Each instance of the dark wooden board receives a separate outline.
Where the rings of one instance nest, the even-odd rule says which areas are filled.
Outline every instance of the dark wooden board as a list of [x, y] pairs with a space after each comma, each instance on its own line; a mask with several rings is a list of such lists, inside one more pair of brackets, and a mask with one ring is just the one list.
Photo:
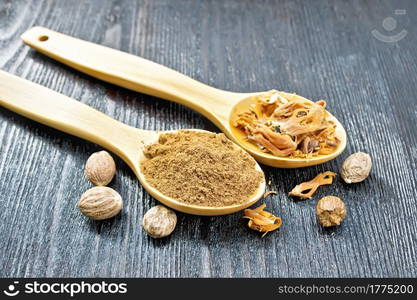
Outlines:
[[[100, 147], [38, 124], [2, 108], [0, 114], [0, 276], [59, 277], [347, 277], [417, 276], [417, 99], [417, 18], [417, 1], [269, 1], [241, 0], [219, 1], [164, 0], [132, 1], [22, 1], [0, 0], [0, 69], [33, 81], [86, 103], [127, 124], [146, 129], [198, 128], [218, 131], [210, 121], [187, 108], [163, 100], [129, 91], [97, 80], [66, 67], [32, 50], [21, 42], [19, 36], [31, 26], [40, 25], [87, 40], [119, 49], [158, 62], [215, 87], [243, 92], [268, 90], [274, 88], [298, 93], [314, 100], [327, 99], [330, 111], [342, 121], [349, 135], [348, 147], [341, 157], [323, 165], [297, 170], [288, 170], [263, 167], [268, 179], [279, 193], [266, 199], [267, 207], [283, 219], [282, 229], [263, 238], [247, 228], [239, 213], [221, 217], [201, 217], [179, 214], [178, 226], [172, 236], [162, 240], [152, 240], [143, 232], [140, 224], [144, 212], [157, 203], [142, 188], [129, 168], [119, 158], [117, 177], [111, 186], [122, 194], [125, 202], [124, 213], [109, 221], [93, 222], [82, 216], [75, 206], [80, 195], [91, 186], [83, 177], [83, 165], [90, 154]], [[374, 167], [371, 175], [363, 184], [345, 185], [339, 177], [332, 186], [321, 188], [312, 200], [296, 201], [286, 195], [295, 184], [312, 178], [319, 172], [327, 170], [338, 171], [343, 160], [355, 151], [366, 151], [373, 157]], [[319, 227], [315, 218], [315, 205], [320, 196], [334, 194], [344, 199], [348, 207], [348, 215], [342, 227], [324, 230]], [[383, 43], [371, 34], [374, 29], [389, 36], [407, 30], [407, 36], [394, 43]], [[390, 32], [382, 28], [383, 20], [390, 16], [397, 20], [397, 27]], [[406, 14], [394, 14], [397, 9], [404, 9]]]

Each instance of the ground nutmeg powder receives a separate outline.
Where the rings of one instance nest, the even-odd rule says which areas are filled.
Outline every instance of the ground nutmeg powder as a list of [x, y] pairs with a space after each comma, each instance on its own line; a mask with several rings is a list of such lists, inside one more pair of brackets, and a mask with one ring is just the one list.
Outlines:
[[223, 134], [186, 130], [181, 130], [174, 133], [166, 133], [161, 135], [158, 142], [145, 148], [144, 153], [147, 159], [141, 163], [142, 171], [148, 183], [165, 195], [182, 202], [195, 205], [217, 207], [244, 203], [255, 193], [260, 184], [264, 179], [263, 173], [255, 169], [256, 162], [249, 154], [237, 147]]

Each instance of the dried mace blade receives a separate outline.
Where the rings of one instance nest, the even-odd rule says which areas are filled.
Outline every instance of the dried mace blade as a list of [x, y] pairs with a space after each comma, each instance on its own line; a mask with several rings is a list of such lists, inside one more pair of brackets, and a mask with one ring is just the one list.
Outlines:
[[336, 173], [330, 171], [326, 171], [326, 172], [318, 174], [315, 178], [307, 182], [304, 182], [300, 184], [293, 188], [289, 194], [289, 195], [294, 196], [296, 196], [302, 198], [311, 198], [312, 196], [316, 191], [319, 186], [332, 184], [333, 180], [333, 179], [336, 175]]
[[269, 232], [278, 229], [282, 224], [281, 218], [274, 216], [271, 212], [264, 211], [266, 204], [262, 204], [262, 205], [254, 209], [245, 209], [243, 218], [249, 219], [248, 227], [254, 230], [265, 233], [261, 236], [263, 237]]
[[263, 194], [263, 198], [265, 198], [271, 195], [273, 195], [277, 194], [277, 191], [273, 190], [269, 191], [268, 191]]

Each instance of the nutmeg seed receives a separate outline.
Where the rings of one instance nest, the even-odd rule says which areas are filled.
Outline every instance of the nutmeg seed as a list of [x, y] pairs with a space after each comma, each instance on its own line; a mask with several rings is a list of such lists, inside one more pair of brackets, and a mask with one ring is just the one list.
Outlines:
[[175, 228], [177, 221], [177, 217], [174, 211], [165, 207], [161, 205], [158, 205], [153, 207], [144, 214], [143, 221], [143, 227], [146, 233], [153, 238], [160, 238], [165, 237], [171, 234]]
[[105, 186], [112, 181], [116, 171], [116, 166], [113, 158], [108, 152], [104, 151], [98, 151], [100, 152], [93, 153], [88, 159], [85, 166], [85, 175], [88, 180], [94, 184], [98, 186]]
[[358, 152], [349, 156], [344, 162], [341, 169], [340, 174], [343, 180], [347, 183], [356, 183], [360, 182], [364, 180], [369, 176], [372, 166], [372, 161], [370, 155], [366, 153], [362, 152]]
[[92, 219], [97, 220], [102, 220], [110, 218], [118, 214], [122, 209], [123, 205], [122, 198], [119, 193], [111, 188], [98, 186], [100, 187], [94, 187], [86, 191], [81, 197], [78, 203], [78, 207], [82, 214]]
[[346, 207], [343, 201], [339, 198], [335, 196], [327, 196], [322, 198], [317, 202], [316, 209], [316, 214], [319, 222], [321, 226], [328, 227], [333, 226], [340, 225], [344, 219], [346, 215]]

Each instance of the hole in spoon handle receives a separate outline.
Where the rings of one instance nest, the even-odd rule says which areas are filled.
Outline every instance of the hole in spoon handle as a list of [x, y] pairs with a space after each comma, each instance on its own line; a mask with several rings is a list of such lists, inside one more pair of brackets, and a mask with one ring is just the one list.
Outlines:
[[42, 35], [38, 37], [38, 39], [40, 42], [44, 42], [48, 40], [50, 38], [46, 35]]

